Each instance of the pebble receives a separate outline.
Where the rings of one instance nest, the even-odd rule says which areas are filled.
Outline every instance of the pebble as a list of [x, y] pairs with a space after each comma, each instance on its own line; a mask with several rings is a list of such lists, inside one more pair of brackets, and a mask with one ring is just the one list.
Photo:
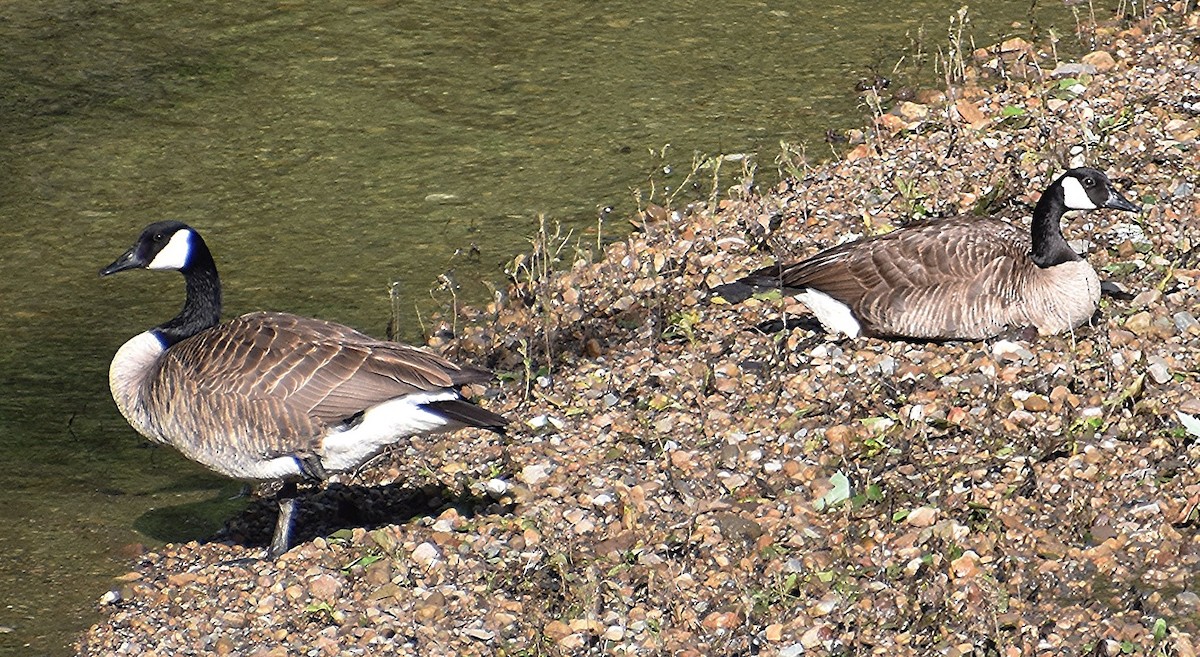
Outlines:
[[428, 542], [424, 542], [417, 546], [413, 551], [411, 555], [412, 560], [425, 568], [429, 568], [439, 562], [441, 555], [436, 546]]
[[1125, 320], [1124, 327], [1131, 332], [1138, 336], [1145, 336], [1149, 331], [1153, 322], [1153, 315], [1146, 311], [1134, 314]]
[[1106, 51], [1098, 50], [1084, 55], [1081, 59], [1081, 64], [1092, 66], [1098, 73], [1106, 73], [1113, 70], [1117, 65], [1112, 55]]
[[1173, 314], [1172, 318], [1178, 332], [1185, 335], [1200, 335], [1200, 323], [1191, 312], [1185, 311], [1180, 311]]
[[1086, 63], [1069, 63], [1065, 62], [1060, 64], [1051, 72], [1050, 77], [1057, 79], [1063, 78], [1076, 77], [1083, 75], [1093, 75], [1097, 73], [1097, 69], [1094, 65]]
[[934, 524], [939, 514], [939, 509], [926, 506], [922, 506], [912, 510], [905, 520], [906, 523], [915, 527], [928, 527]]
[[495, 499], [498, 499], [504, 496], [510, 489], [508, 482], [498, 478], [493, 478], [484, 483], [484, 488], [488, 494]]
[[489, 630], [478, 628], [467, 628], [463, 630], [463, 634], [473, 639], [480, 641], [490, 641], [495, 637], [495, 633]]
[[1173, 379], [1169, 368], [1166, 362], [1159, 356], [1151, 356], [1146, 360], [1149, 364], [1147, 371], [1151, 378], [1155, 383], [1162, 384], [1168, 383]]
[[309, 595], [315, 599], [320, 600], [331, 601], [336, 599], [342, 590], [342, 582], [328, 574], [321, 574], [309, 581], [308, 589]]
[[1008, 362], [1032, 362], [1035, 358], [1032, 351], [1020, 343], [1011, 341], [1006, 339], [1002, 339], [995, 342], [992, 346], [992, 354], [998, 360]]
[[547, 480], [550, 476], [548, 464], [533, 464], [528, 465], [523, 468], [519, 477], [523, 482], [531, 486], [535, 486]]
[[801, 643], [795, 643], [780, 649], [779, 653], [779, 657], [799, 657], [805, 653], [805, 646]]

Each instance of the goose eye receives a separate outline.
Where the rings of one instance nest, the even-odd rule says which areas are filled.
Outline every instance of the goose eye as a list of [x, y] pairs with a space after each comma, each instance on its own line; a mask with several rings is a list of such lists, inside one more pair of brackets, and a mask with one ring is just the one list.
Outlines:
[[1095, 179], [1088, 177], [1090, 178], [1085, 178], [1083, 182], [1085, 187], [1095, 187], [1096, 183]]

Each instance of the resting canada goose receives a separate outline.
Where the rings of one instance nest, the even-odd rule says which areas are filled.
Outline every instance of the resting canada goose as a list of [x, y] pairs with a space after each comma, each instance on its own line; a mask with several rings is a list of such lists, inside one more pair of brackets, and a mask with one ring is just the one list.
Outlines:
[[227, 476], [246, 481], [284, 480], [279, 518], [268, 554], [272, 559], [288, 549], [297, 479], [324, 479], [327, 474], [353, 470], [395, 442], [414, 436], [471, 426], [502, 432], [507, 420], [464, 399], [458, 391], [461, 385], [489, 380], [492, 375], [484, 369], [458, 365], [407, 345], [378, 340], [340, 324], [283, 313], [254, 312], [220, 325], [221, 288], [214, 259], [199, 233], [179, 221], [163, 221], [147, 226], [131, 249], [101, 271], [101, 277], [134, 268], [181, 271], [186, 281], [186, 300], [178, 316], [127, 341], [117, 352], [110, 366], [110, 388], [120, 412], [139, 433], [154, 441], [173, 445], [189, 458]]
[[1047, 188], [1035, 206], [1029, 234], [998, 219], [965, 217], [917, 222], [889, 233], [832, 247], [800, 262], [763, 268], [743, 277], [738, 283], [794, 290], [826, 329], [847, 334], [934, 340], [990, 338], [1006, 330], [1034, 327], [1043, 335], [1069, 331], [1090, 319], [1100, 298], [1100, 282], [1095, 270], [1066, 243], [1059, 223], [1066, 211], [1108, 208], [1136, 212], [1140, 209], [1121, 196], [1102, 172], [1085, 167], [1068, 170]]

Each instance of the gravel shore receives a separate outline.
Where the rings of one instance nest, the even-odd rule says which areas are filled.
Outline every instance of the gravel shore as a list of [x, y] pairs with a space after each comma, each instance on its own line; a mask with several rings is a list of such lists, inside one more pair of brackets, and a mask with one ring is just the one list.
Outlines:
[[[837, 162], [797, 168], [797, 176], [765, 191], [734, 187], [716, 205], [650, 210], [635, 232], [592, 260], [551, 242], [516, 262], [502, 302], [462, 312], [456, 334], [430, 341], [454, 359], [493, 367], [501, 380], [474, 396], [517, 421], [506, 439], [469, 431], [419, 440], [302, 499], [296, 547], [274, 562], [260, 560], [275, 518], [270, 498], [254, 503], [211, 542], [174, 545], [142, 555], [99, 601], [105, 618], [77, 640], [82, 655], [859, 655], [1193, 655], [1200, 636], [1200, 108], [1200, 13], [1181, 2], [1153, 5], [1146, 18], [1097, 29], [1098, 51], [1066, 63], [1018, 39], [973, 53], [961, 85], [893, 104], [870, 128], [849, 134]], [[1063, 336], [937, 344], [836, 339], [802, 327], [770, 334], [752, 328], [766, 319], [807, 316], [802, 304], [775, 295], [730, 306], [707, 292], [775, 259], [802, 258], [853, 236], [881, 232], [915, 218], [984, 211], [1025, 226], [1037, 196], [1061, 169], [1081, 163], [1104, 170], [1145, 211], [1138, 216], [1104, 210], [1065, 219], [1064, 233], [1100, 273], [1109, 291], [1092, 323]]]

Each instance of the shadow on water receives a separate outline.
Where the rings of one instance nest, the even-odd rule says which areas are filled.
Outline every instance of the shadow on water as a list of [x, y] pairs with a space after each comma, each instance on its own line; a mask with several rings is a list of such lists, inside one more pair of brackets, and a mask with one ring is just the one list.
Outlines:
[[202, 475], [193, 476], [194, 486], [185, 481], [172, 484], [171, 488], [178, 492], [195, 492], [208, 496], [204, 499], [172, 505], [160, 506], [148, 510], [133, 521], [133, 527], [137, 532], [158, 543], [182, 543], [207, 540], [219, 531], [230, 518], [246, 508], [251, 501], [242, 494], [243, 485], [223, 479], [218, 482], [221, 486], [220, 490], [213, 491], [214, 480]]

